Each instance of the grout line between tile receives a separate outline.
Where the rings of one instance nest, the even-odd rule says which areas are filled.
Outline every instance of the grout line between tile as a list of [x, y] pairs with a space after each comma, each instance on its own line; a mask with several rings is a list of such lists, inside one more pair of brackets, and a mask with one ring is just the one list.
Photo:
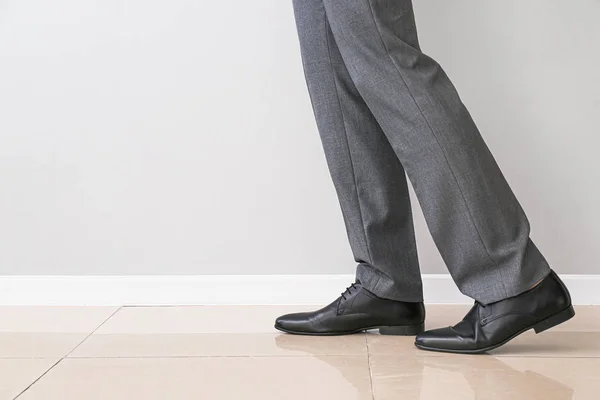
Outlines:
[[72, 349], [66, 355], [62, 357], [63, 359], [68, 357], [70, 355], [82, 344], [99, 329], [118, 312], [124, 307], [118, 307], [117, 309], [106, 318], [90, 333], [86, 336]]
[[366, 333], [365, 332], [364, 336], [367, 355], [367, 362], [369, 374], [369, 379], [371, 392], [372, 400], [374, 400], [375, 396], [373, 384], [373, 379], [372, 375], [371, 362], [369, 347], [368, 342], [368, 337]]
[[36, 379], [19, 393], [16, 397], [13, 398], [13, 400], [16, 400], [43, 377], [51, 370], [59, 364], [63, 359], [64, 358], [60, 358], [53, 364], [43, 373]]
[[86, 340], [119, 311], [123, 307], [119, 307], [106, 318], [89, 334], [82, 340], [70, 351], [64, 356], [60, 358], [49, 368], [29, 385], [15, 397], [13, 400], [17, 399], [21, 396], [30, 388], [43, 377], [54, 368], [63, 360], [66, 358], [75, 350]]
[[180, 355], [134, 356], [87, 356], [83, 357], [79, 356], [75, 357], [69, 357], [68, 360], [95, 359], [209, 359], [232, 358], [283, 358], [300, 359], [324, 357], [347, 357], [351, 358], [364, 357], [364, 355], [354, 354], [319, 354], [317, 355], [300, 355], [296, 356], [292, 355], [208, 355], [186, 356]]
[[55, 360], [60, 358], [62, 357], [56, 356], [19, 356], [5, 356], [7, 357], [2, 356], [1, 355], [0, 360]]
[[[300, 355], [234, 355], [158, 355], [136, 356], [82, 356], [68, 357], [69, 360], [96, 359], [204, 359], [237, 358], [289, 358], [293, 359], [327, 357], [344, 357], [355, 358], [365, 356], [360, 354], [340, 354], [332, 353], [330, 354]], [[509, 358], [512, 359], [560, 359], [564, 360], [573, 359], [599, 359], [600, 356], [532, 356], [533, 355], [504, 357], [499, 358], [490, 355], [472, 356], [473, 357], [491, 357], [501, 359]], [[12, 357], [10, 358], [2, 358], [5, 360], [14, 360], [33, 359], [37, 360], [50, 359], [52, 358], [34, 358]], [[420, 358], [432, 359], [453, 357], [455, 356], [428, 356]], [[372, 354], [376, 356], [390, 356], [382, 354]], [[371, 361], [370, 354], [367, 354], [369, 362]]]

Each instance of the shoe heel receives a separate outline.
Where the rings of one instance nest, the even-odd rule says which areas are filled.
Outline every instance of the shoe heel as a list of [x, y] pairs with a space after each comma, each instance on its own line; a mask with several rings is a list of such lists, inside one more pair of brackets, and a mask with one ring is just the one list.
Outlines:
[[424, 331], [424, 323], [418, 325], [400, 326], [383, 326], [379, 328], [379, 333], [382, 335], [390, 335], [407, 336], [411, 336], [416, 335]]
[[568, 320], [574, 316], [575, 312], [573, 306], [570, 307], [552, 316], [551, 316], [536, 324], [533, 328], [536, 334], [540, 333], [562, 323]]

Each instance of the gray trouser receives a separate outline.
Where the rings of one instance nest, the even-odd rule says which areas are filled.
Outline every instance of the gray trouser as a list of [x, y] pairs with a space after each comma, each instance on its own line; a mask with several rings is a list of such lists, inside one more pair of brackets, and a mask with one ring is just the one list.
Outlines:
[[293, 0], [304, 70], [311, 101], [331, 174], [341, 207], [354, 258], [358, 262], [357, 277], [365, 287], [381, 297], [406, 301], [422, 301], [422, 288], [406, 176], [410, 179], [424, 213], [429, 230], [456, 284], [463, 293], [486, 304], [522, 293], [549, 274], [549, 265], [529, 237], [530, 228], [527, 218], [451, 82], [438, 63], [420, 51], [411, 0]]

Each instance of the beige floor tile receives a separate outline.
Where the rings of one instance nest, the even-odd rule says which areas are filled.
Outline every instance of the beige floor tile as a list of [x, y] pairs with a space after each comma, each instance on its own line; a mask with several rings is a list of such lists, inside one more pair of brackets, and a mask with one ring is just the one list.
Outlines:
[[439, 356], [439, 353], [427, 352], [417, 349], [414, 344], [415, 338], [414, 336], [393, 336], [374, 334], [368, 333], [370, 334], [366, 334], [367, 344], [369, 354], [388, 355], [402, 355], [406, 357], [427, 356]]
[[0, 333], [0, 359], [5, 358], [60, 358], [65, 356], [84, 340], [88, 334], [84, 333], [28, 333], [30, 332], [16, 333]]
[[41, 358], [45, 357], [56, 358], [63, 357], [76, 347], [81, 341], [118, 309], [113, 307], [0, 307], [0, 358]]
[[120, 333], [136, 334], [157, 333], [272, 333], [277, 332], [273, 326], [276, 318], [283, 314], [313, 309], [315, 306], [190, 306], [188, 307], [125, 307], [119, 310], [98, 332], [103, 334]]
[[467, 356], [451, 355], [436, 357], [426, 357], [406, 358], [400, 355], [374, 355], [370, 358], [375, 399], [380, 400], [405, 398], [410, 399], [439, 399], [450, 400], [479, 399], [544, 400], [595, 399], [600, 388], [600, 359], [513, 358], [498, 359], [491, 356]]
[[357, 335], [338, 337], [314, 337], [285, 335], [278, 333], [273, 327], [274, 320], [279, 314], [306, 309], [305, 307], [269, 306], [207, 307], [156, 307], [124, 308], [119, 311], [73, 353], [72, 357], [174, 357], [197, 356], [284, 356], [307, 355], [353, 355], [366, 354], [366, 345], [364, 335]]
[[53, 359], [0, 359], [0, 399], [3, 400], [13, 399], [50, 368], [57, 361]]
[[590, 332], [600, 332], [600, 306], [575, 306], [576, 315], [568, 321], [552, 329], [553, 332], [558, 331], [567, 331]]
[[331, 400], [372, 399], [367, 356], [323, 356], [319, 357], [278, 357], [148, 359], [65, 359], [29, 389], [19, 400], [121, 400], [142, 399], [147, 400], [208, 399], [223, 400], [284, 399], [288, 400], [325, 399]]
[[0, 307], [0, 332], [29, 332], [52, 333], [90, 333], [95, 329], [112, 314], [118, 309], [114, 307], [24, 307], [12, 306], [10, 307]]
[[490, 352], [490, 354], [499, 357], [591, 357], [600, 358], [600, 332], [572, 332], [556, 330], [551, 330], [537, 335], [533, 331], [529, 331], [516, 338], [504, 346]]
[[187, 357], [210, 356], [296, 356], [319, 355], [366, 355], [366, 345], [364, 335], [356, 335], [336, 337], [317, 337], [264, 333], [182, 333], [178, 334], [93, 334], [69, 356], [74, 357]]

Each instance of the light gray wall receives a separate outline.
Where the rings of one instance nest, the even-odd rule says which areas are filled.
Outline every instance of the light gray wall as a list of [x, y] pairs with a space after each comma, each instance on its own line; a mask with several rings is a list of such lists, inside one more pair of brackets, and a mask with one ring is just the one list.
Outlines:
[[[337, 202], [325, 164], [304, 83], [290, 1], [266, 0], [225, 2], [134, 0], [0, 0], [0, 274], [248, 274], [351, 273], [354, 267]], [[548, 0], [485, 2], [477, 0], [418, 0], [416, 8], [423, 50], [439, 60], [453, 79], [530, 218], [533, 238], [556, 269], [564, 273], [597, 273], [600, 236], [600, 170], [597, 157], [600, 138], [600, 2]], [[417, 209], [417, 231], [423, 272], [446, 272]]]

